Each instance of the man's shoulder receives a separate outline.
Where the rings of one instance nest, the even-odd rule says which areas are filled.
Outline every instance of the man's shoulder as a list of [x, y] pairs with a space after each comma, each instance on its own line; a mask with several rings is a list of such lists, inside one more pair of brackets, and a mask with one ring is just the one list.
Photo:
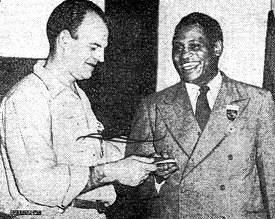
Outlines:
[[252, 98], [259, 98], [264, 97], [269, 93], [270, 93], [269, 91], [263, 88], [257, 86], [233, 79], [226, 76], [225, 75], [226, 79], [225, 82], [229, 88], [233, 88], [232, 87], [238, 90], [239, 93], [244, 93], [251, 97]]
[[42, 94], [44, 89], [43, 88], [43, 83], [35, 74], [31, 73], [30, 73], [14, 85], [8, 92], [5, 96], [4, 99], [6, 101], [10, 99], [16, 100], [17, 98], [20, 102], [20, 100], [28, 98], [32, 98], [35, 96], [42, 96], [39, 94]]
[[179, 82], [162, 90], [154, 93], [150, 95], [145, 98], [144, 97], [144, 101], [153, 102], [151, 103], [157, 102], [161, 100], [164, 100], [173, 97], [178, 90], [179, 89], [182, 87], [182, 82]]

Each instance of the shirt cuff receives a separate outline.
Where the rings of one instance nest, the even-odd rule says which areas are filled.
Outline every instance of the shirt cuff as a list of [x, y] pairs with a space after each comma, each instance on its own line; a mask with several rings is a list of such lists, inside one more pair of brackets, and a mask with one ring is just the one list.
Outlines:
[[80, 193], [85, 187], [89, 179], [89, 167], [79, 166], [70, 166], [69, 168], [70, 182], [69, 186], [62, 203], [63, 206], [67, 206], [72, 200], [80, 194]]
[[160, 190], [162, 185], [167, 181], [162, 181], [161, 183], [157, 183], [156, 179], [154, 176], [155, 186], [155, 187], [157, 191], [158, 194]]

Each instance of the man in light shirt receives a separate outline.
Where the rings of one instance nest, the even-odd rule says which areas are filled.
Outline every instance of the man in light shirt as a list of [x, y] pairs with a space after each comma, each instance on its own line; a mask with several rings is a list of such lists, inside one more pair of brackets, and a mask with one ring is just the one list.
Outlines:
[[274, 112], [274, 105], [271, 94], [263, 89], [228, 78], [218, 67], [218, 62], [223, 50], [223, 35], [219, 23], [214, 19], [204, 14], [196, 12], [183, 17], [176, 27], [174, 32], [172, 57], [175, 67], [181, 78], [180, 82], [143, 100], [133, 122], [131, 138], [140, 139], [150, 138], [155, 139], [154, 143], [129, 144], [126, 148], [126, 155], [144, 155], [172, 157], [176, 162], [163, 165], [139, 187], [139, 196], [147, 201], [149, 211], [148, 218], [199, 219], [209, 218], [214, 219], [228, 218], [235, 219], [275, 218], [275, 156], [274, 137], [275, 133]]
[[116, 195], [112, 183], [116, 181], [129, 186], [136, 186], [146, 178], [150, 172], [155, 170], [154, 159], [135, 156], [124, 158], [124, 145], [93, 138], [81, 138], [92, 133], [100, 134], [103, 129], [102, 124], [96, 119], [86, 95], [78, 86], [76, 81], [90, 78], [97, 63], [104, 61], [104, 50], [108, 43], [108, 30], [104, 13], [97, 5], [87, 0], [66, 0], [56, 7], [50, 16], [47, 25], [47, 34], [50, 46], [49, 57], [44, 61], [39, 61], [32, 72], [12, 88], [3, 100], [1, 107], [1, 168], [1, 187], [0, 210], [20, 218], [78, 218], [82, 219], [105, 218], [104, 209], [115, 201]]

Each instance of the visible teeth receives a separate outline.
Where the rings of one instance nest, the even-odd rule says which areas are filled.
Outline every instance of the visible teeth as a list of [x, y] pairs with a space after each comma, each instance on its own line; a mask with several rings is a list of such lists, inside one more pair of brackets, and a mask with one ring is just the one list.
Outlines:
[[183, 64], [183, 68], [186, 70], [190, 70], [190, 69], [194, 68], [199, 65], [199, 62], [191, 62]]

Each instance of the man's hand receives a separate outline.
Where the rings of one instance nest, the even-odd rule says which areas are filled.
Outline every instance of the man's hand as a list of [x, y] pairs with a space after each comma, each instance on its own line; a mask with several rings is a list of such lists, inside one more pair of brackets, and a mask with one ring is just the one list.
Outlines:
[[140, 157], [136, 156], [131, 156], [118, 161], [110, 163], [104, 165], [104, 172], [106, 176], [106, 177], [111, 178], [114, 182], [115, 180], [123, 184], [131, 186], [137, 186], [147, 178], [150, 172], [155, 171], [156, 171], [157, 168], [155, 164], [153, 164], [154, 160], [153, 158]]
[[[155, 171], [155, 175], [157, 183], [160, 183], [165, 180], [169, 178], [175, 171], [179, 170], [179, 168], [176, 162], [172, 163], [162, 163], [158, 165], [157, 166], [157, 170]], [[164, 150], [164, 151], [161, 152], [161, 155], [155, 154], [152, 156], [156, 157], [160, 157], [160, 156], [165, 158], [169, 158], [168, 152]]]

